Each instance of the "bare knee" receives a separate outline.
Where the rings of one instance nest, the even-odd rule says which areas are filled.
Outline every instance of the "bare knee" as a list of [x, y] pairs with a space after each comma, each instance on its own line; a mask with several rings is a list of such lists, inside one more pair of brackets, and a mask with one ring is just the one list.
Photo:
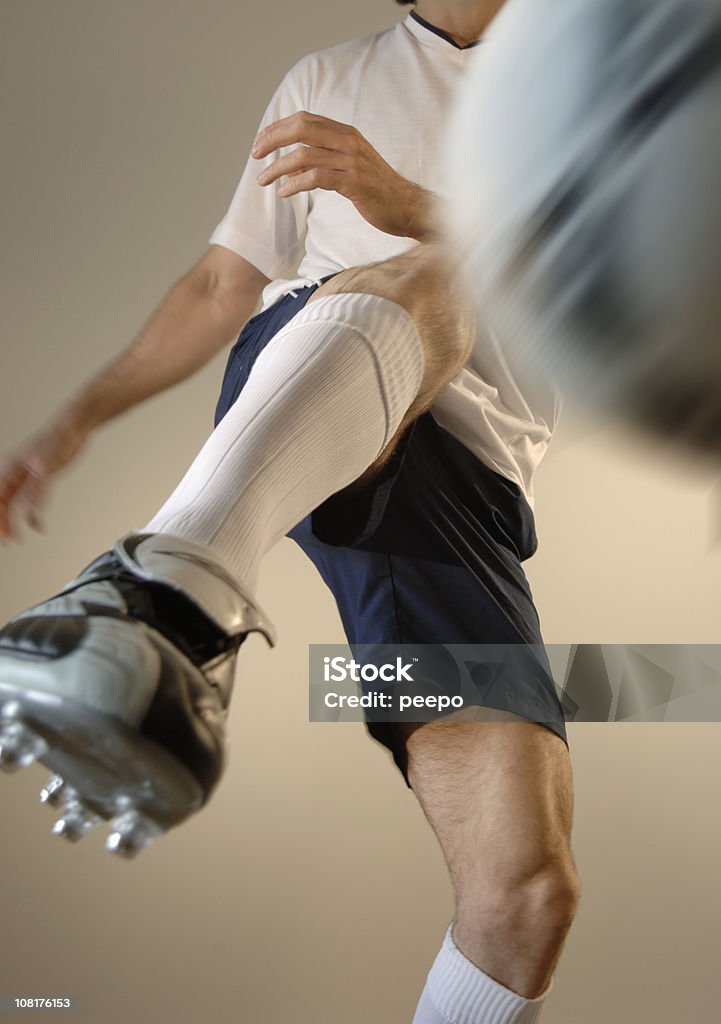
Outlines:
[[455, 270], [453, 261], [446, 246], [441, 243], [428, 243], [414, 247], [408, 252], [384, 262], [341, 272], [317, 290], [310, 301], [329, 294], [358, 292], [377, 295], [395, 302], [408, 312], [417, 327], [424, 351], [425, 371], [418, 398], [411, 412], [411, 419], [429, 407], [436, 396], [459, 371], [469, 356], [475, 335], [475, 318], [472, 301]]
[[512, 873], [501, 874], [494, 885], [489, 885], [487, 878], [482, 884], [466, 886], [458, 892], [454, 940], [464, 954], [502, 984], [527, 998], [536, 998], [547, 989], [576, 914], [580, 896], [580, 883], [574, 867], [566, 858], [549, 865], [531, 877], [524, 875], [514, 881]]
[[507, 863], [497, 872], [480, 869], [478, 879], [468, 881], [458, 892], [458, 901], [470, 915], [486, 922], [506, 918], [511, 914], [532, 929], [539, 923], [565, 930], [569, 927], [575, 915], [580, 897], [580, 882], [571, 856], [559, 856], [530, 873], [526, 864], [516, 872], [513, 863]]

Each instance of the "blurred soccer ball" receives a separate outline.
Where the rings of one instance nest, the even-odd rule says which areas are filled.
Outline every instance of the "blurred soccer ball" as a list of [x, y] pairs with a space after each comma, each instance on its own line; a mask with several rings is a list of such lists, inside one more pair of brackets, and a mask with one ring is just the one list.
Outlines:
[[479, 49], [453, 116], [448, 147], [447, 180], [453, 204], [453, 233], [466, 261], [481, 312], [507, 351], [529, 371], [559, 385], [566, 398], [592, 408], [613, 411], [702, 453], [721, 451], [721, 0], [508, 0]]

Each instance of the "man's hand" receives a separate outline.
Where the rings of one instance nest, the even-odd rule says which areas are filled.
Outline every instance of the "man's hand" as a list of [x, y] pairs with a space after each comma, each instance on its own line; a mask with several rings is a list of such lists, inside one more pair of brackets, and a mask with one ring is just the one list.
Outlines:
[[48, 427], [25, 443], [8, 461], [0, 473], [0, 540], [18, 540], [17, 519], [23, 519], [35, 530], [42, 531], [42, 516], [51, 478], [73, 460], [85, 446], [87, 435], [85, 431], [68, 424], [57, 423]]
[[277, 159], [262, 171], [258, 178], [260, 185], [267, 186], [285, 176], [286, 180], [278, 186], [278, 195], [289, 197], [304, 191], [322, 189], [336, 192], [352, 202], [363, 218], [374, 227], [388, 234], [425, 241], [437, 235], [436, 197], [398, 174], [380, 155], [356, 128], [315, 114], [300, 112], [269, 125], [258, 134], [251, 153], [258, 160], [281, 148], [298, 145], [293, 151]]

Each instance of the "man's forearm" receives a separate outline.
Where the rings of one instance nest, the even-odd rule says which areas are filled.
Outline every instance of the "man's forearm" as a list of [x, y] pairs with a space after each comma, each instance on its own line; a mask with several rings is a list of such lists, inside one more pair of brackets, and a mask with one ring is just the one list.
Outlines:
[[173, 286], [161, 304], [130, 346], [82, 388], [61, 410], [59, 419], [81, 431], [88, 432], [154, 395], [186, 379], [201, 368], [227, 344], [253, 314], [259, 293], [252, 288], [233, 296], [232, 301], [223, 297], [206, 276], [193, 268]]

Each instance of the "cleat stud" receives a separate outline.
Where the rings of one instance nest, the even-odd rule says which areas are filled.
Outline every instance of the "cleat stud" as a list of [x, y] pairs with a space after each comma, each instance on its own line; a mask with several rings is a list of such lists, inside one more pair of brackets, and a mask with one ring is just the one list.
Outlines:
[[6, 720], [0, 729], [0, 769], [6, 772], [14, 772], [31, 764], [48, 749], [47, 745], [44, 740], [34, 734], [24, 725], [18, 721]]
[[41, 803], [54, 808], [60, 807], [64, 800], [65, 783], [61, 777], [57, 775], [51, 775], [40, 794], [40, 799]]
[[82, 837], [73, 827], [72, 822], [65, 818], [60, 818], [55, 823], [52, 830], [53, 834], [70, 841], [76, 841]]
[[7, 721], [14, 721], [19, 715], [21, 710], [19, 702], [15, 700], [7, 701], [0, 709], [0, 719]]
[[118, 856], [128, 859], [135, 857], [138, 853], [149, 846], [163, 831], [159, 825], [136, 810], [129, 810], [114, 819], [111, 826], [112, 830], [106, 842], [106, 849]]
[[101, 823], [101, 819], [78, 801], [74, 800], [67, 803], [62, 817], [58, 819], [53, 827], [53, 834], [72, 842], [76, 842], [82, 838], [94, 827]]
[[120, 817], [129, 812], [131, 813], [135, 810], [132, 797], [128, 794], [122, 793], [117, 795], [114, 801], [114, 806], [116, 817]]

